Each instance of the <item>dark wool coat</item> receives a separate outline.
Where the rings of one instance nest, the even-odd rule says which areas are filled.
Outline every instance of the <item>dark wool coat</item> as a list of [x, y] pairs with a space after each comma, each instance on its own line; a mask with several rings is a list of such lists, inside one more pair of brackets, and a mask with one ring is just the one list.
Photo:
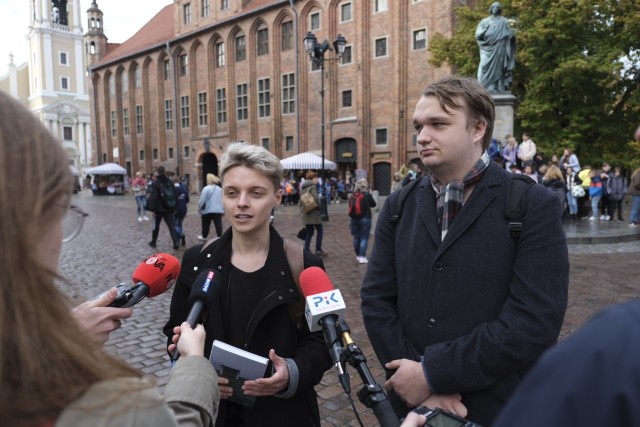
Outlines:
[[496, 422], [495, 427], [520, 427], [613, 426], [640, 426], [640, 299], [610, 307], [597, 314], [583, 327], [543, 355], [538, 364], [534, 367], [501, 414]]
[[[274, 427], [278, 426], [320, 426], [319, 410], [314, 386], [320, 383], [324, 373], [332, 365], [330, 356], [321, 332], [310, 333], [306, 324], [298, 331], [291, 318], [288, 305], [303, 298], [298, 290], [288, 264], [283, 241], [274, 228], [270, 226], [270, 248], [266, 263], [269, 278], [264, 285], [269, 290], [273, 291], [259, 306], [249, 326], [246, 350], [268, 358], [269, 349], [273, 348], [278, 356], [293, 359], [299, 370], [297, 393], [289, 398], [257, 397], [253, 408], [245, 408], [246, 426]], [[186, 319], [190, 309], [188, 301], [192, 283], [203, 269], [215, 269], [222, 275], [223, 290], [210, 308], [204, 314], [204, 324], [206, 332], [205, 357], [209, 356], [214, 339], [226, 341], [224, 310], [226, 289], [229, 284], [232, 232], [230, 227], [222, 236], [201, 252], [202, 244], [194, 246], [185, 252], [179, 277], [173, 292], [169, 320], [163, 330], [170, 344], [174, 327], [179, 325]], [[316, 266], [324, 268], [321, 259], [305, 251], [304, 256], [304, 267]], [[221, 400], [216, 427], [223, 427], [226, 410], [226, 400]]]
[[[388, 197], [378, 218], [373, 249], [361, 292], [363, 318], [372, 345], [381, 363], [404, 358], [419, 361], [421, 357], [432, 389], [439, 394], [462, 393], [462, 402], [469, 410], [468, 419], [488, 427], [530, 367], [546, 349], [556, 343], [566, 310], [569, 272], [568, 252], [561, 220], [561, 207], [557, 197], [539, 185], [532, 185], [526, 195], [527, 212], [523, 219], [523, 230], [518, 240], [510, 236], [504, 210], [510, 174], [492, 161], [485, 174], [475, 187], [442, 242], [436, 212], [436, 195], [428, 177], [422, 180], [405, 201], [402, 217], [397, 227], [390, 223], [391, 206], [395, 205], [399, 191]], [[388, 396], [400, 417], [409, 409], [391, 392]]]

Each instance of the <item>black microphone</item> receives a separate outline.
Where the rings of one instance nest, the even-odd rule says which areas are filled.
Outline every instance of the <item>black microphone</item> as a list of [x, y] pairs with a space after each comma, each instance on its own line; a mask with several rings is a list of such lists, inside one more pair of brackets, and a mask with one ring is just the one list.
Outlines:
[[[220, 293], [221, 277], [219, 273], [212, 269], [208, 269], [201, 272], [193, 282], [189, 298], [189, 302], [191, 309], [185, 321], [193, 328], [198, 324], [204, 310], [209, 308]], [[175, 362], [179, 356], [177, 346], [171, 356], [171, 363]]]

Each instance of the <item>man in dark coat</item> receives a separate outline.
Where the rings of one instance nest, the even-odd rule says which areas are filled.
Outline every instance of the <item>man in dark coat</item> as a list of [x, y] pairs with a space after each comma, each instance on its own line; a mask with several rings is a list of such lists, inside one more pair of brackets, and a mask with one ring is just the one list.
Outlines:
[[[561, 206], [556, 196], [537, 185], [531, 186], [525, 196], [527, 209], [522, 221], [522, 231], [518, 238], [511, 237], [508, 220], [504, 216], [507, 189], [512, 175], [490, 160], [486, 151], [492, 135], [495, 108], [491, 96], [476, 80], [462, 77], [447, 77], [428, 86], [422, 93], [414, 114], [418, 153], [429, 174], [419, 181], [405, 200], [402, 216], [396, 225], [390, 221], [400, 190], [386, 200], [377, 222], [374, 247], [361, 291], [363, 319], [372, 345], [387, 374], [386, 390], [397, 414], [402, 418], [413, 405], [435, 406], [432, 399], [439, 399], [438, 406], [448, 409], [463, 406], [458, 414], [482, 425], [490, 425], [528, 370], [545, 350], [556, 343], [566, 310], [569, 272], [568, 253], [561, 218]], [[448, 405], [441, 404], [448, 399], [454, 403]]]
[[537, 426], [554, 427], [577, 426], [640, 426], [640, 342], [638, 338], [640, 329], [640, 299], [610, 307], [597, 314], [582, 328], [545, 354], [523, 382], [496, 421], [495, 427], [509, 426], [530, 427]]
[[[152, 240], [148, 243], [152, 248], [156, 248], [157, 244], [157, 239], [159, 232], [160, 224], [163, 219], [169, 229], [174, 249], [179, 249], [180, 237], [175, 228], [174, 216], [176, 211], [177, 201], [177, 197], [175, 193], [175, 188], [171, 180], [166, 176], [164, 166], [159, 166], [157, 170], [157, 177], [152, 183], [147, 203], [147, 210], [154, 212], [155, 222], [152, 234]], [[161, 199], [169, 192], [173, 192], [174, 198], [174, 206], [170, 207]]]

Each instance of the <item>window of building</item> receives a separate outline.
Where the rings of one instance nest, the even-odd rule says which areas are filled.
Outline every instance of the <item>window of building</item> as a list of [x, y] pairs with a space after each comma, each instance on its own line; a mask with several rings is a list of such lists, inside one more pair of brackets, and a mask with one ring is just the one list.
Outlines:
[[229, 8], [229, 1], [227, 0], [220, 0], [221, 10], [225, 10]]
[[282, 75], [282, 100], [283, 104], [282, 109], [283, 114], [288, 114], [295, 113], [295, 74], [293, 73]]
[[168, 157], [169, 159], [173, 159], [174, 157], [174, 147], [168, 147]]
[[208, 17], [210, 12], [210, 0], [202, 0], [201, 15], [203, 17]]
[[352, 105], [352, 90], [346, 90], [342, 92], [342, 107], [351, 107]]
[[294, 140], [293, 136], [285, 136], [285, 151], [293, 151], [293, 145]]
[[153, 148], [152, 153], [152, 158], [155, 160], [157, 160], [159, 156], [158, 154], [158, 150], [157, 148]]
[[244, 120], [248, 119], [248, 85], [245, 83], [236, 85], [236, 115], [237, 120]]
[[172, 130], [173, 128], [173, 110], [172, 99], [165, 99], [164, 102], [164, 112], [165, 130]]
[[165, 59], [163, 62], [163, 78], [166, 82], [167, 81], [171, 79], [171, 63], [169, 59]]
[[139, 161], [143, 161], [145, 160], [144, 151], [145, 150], [139, 150]]
[[128, 93], [128, 83], [129, 85], [128, 78], [128, 73], [125, 71], [124, 70], [121, 74], [121, 91], [123, 94]]
[[123, 108], [123, 132], [125, 136], [129, 136], [130, 134], [130, 126], [129, 109], [127, 108]]
[[425, 49], [426, 47], [426, 29], [418, 29], [420, 30], [415, 30], [413, 33], [413, 49], [416, 50], [421, 49]]
[[246, 42], [245, 37], [244, 35], [240, 35], [235, 38], [235, 58], [236, 62], [244, 61], [246, 58]]
[[136, 133], [138, 134], [142, 134], [143, 132], [143, 110], [142, 105], [137, 105], [135, 106], [136, 114]]
[[345, 3], [340, 6], [341, 14], [341, 22], [348, 22], [352, 20], [352, 6], [351, 2], [347, 2], [349, 3]]
[[190, 115], [189, 96], [185, 95], [180, 97], [180, 102], [181, 124], [181, 128], [188, 128], [190, 125]]
[[378, 128], [380, 129], [376, 129], [376, 137], [375, 142], [376, 140], [376, 145], [385, 145], [388, 143], [387, 138], [387, 128]]
[[258, 117], [270, 117], [270, 78], [265, 78], [263, 79], [258, 79]]
[[117, 111], [114, 110], [110, 111], [110, 123], [111, 133], [111, 137], [116, 137], [117, 135], [117, 127], [116, 116], [116, 112]]
[[281, 50], [284, 51], [293, 49], [293, 21], [289, 21], [282, 24], [282, 29], [281, 33], [282, 35], [281, 46]]
[[216, 99], [217, 121], [218, 124], [227, 123], [227, 107], [226, 92], [226, 88], [217, 88], [216, 91]]
[[188, 74], [188, 57], [186, 53], [180, 55], [179, 60], [179, 74], [181, 77], [189, 75]]
[[341, 64], [344, 65], [352, 63], [352, 46], [348, 45], [350, 46], [345, 46], [345, 49], [340, 61]]
[[70, 126], [63, 126], [63, 140], [68, 141], [73, 141], [73, 128]]
[[381, 12], [388, 11], [388, 0], [375, 0], [374, 5], [374, 12]]
[[66, 52], [59, 52], [59, 65], [66, 66], [70, 65], [69, 64], [68, 59], [68, 53]]
[[262, 147], [268, 150], [269, 150], [270, 141], [268, 137], [265, 137], [261, 138], [261, 143]]
[[109, 91], [110, 96], [115, 96], [115, 78], [112, 76], [111, 75], [108, 79], [108, 83]]
[[188, 4], [183, 5], [183, 21], [185, 25], [189, 25], [191, 22], [191, 8], [190, 3], [186, 3]]
[[201, 128], [208, 125], [208, 111], [207, 92], [200, 92], [197, 94], [198, 98], [198, 124]]
[[62, 90], [69, 90], [69, 78], [67, 77], [61, 77], [60, 80], [60, 86]]
[[381, 38], [375, 39], [375, 57], [382, 57], [387, 56], [387, 38], [385, 37], [386, 38]]
[[142, 80], [141, 67], [137, 66], [136, 67], [134, 71], [135, 85], [136, 88], [141, 88], [142, 86]]
[[260, 28], [257, 32], [257, 52], [258, 56], [264, 55], [268, 54], [269, 49], [268, 46], [268, 28]]
[[314, 12], [310, 14], [310, 23], [309, 25], [311, 32], [320, 28], [320, 12]]
[[189, 158], [190, 156], [190, 147], [188, 146], [183, 146], [183, 157], [185, 158]]
[[223, 67], [225, 64], [225, 46], [224, 42], [219, 42], [217, 43], [216, 44], [216, 67]]

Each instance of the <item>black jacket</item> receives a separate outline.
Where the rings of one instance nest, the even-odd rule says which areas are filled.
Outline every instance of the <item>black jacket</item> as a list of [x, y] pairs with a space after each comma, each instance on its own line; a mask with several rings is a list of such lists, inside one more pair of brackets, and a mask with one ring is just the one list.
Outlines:
[[[247, 346], [243, 349], [268, 358], [269, 349], [273, 348], [278, 356], [291, 359], [296, 363], [299, 373], [297, 392], [290, 398], [258, 397], [253, 408], [245, 408], [246, 426], [320, 426], [319, 410], [314, 386], [320, 383], [324, 373], [331, 365], [331, 359], [320, 332], [310, 333], [306, 324], [298, 331], [290, 316], [289, 305], [302, 298], [293, 278], [284, 249], [284, 241], [274, 228], [270, 226], [270, 248], [266, 263], [269, 277], [264, 286], [273, 292], [259, 304], [247, 331]], [[215, 269], [222, 275], [223, 290], [212, 306], [203, 314], [206, 333], [205, 356], [209, 357], [213, 339], [225, 341], [225, 302], [226, 288], [232, 283], [228, 280], [231, 263], [232, 230], [228, 229], [221, 237], [201, 252], [202, 245], [196, 245], [185, 252], [182, 262], [182, 269], [173, 292], [169, 320], [163, 330], [170, 344], [174, 326], [180, 325], [186, 318], [190, 309], [188, 302], [191, 285], [201, 270], [210, 268]], [[321, 259], [305, 251], [304, 256], [304, 267], [317, 266], [324, 268]], [[220, 405], [216, 427], [224, 426], [226, 403], [223, 399]]]
[[168, 187], [173, 187], [174, 184], [171, 181], [166, 175], [158, 175], [156, 179], [152, 182], [147, 202], [147, 211], [162, 214], [162, 213], [175, 212], [175, 208], [173, 209], [167, 209], [161, 202], [161, 193], [160, 186], [167, 188]]

